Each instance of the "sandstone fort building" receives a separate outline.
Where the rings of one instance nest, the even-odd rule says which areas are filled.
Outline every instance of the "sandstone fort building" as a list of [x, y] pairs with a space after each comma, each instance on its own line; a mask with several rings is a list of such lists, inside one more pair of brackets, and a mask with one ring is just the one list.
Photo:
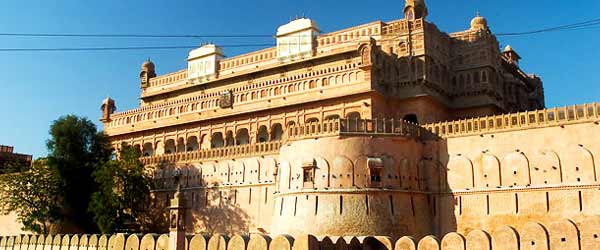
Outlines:
[[207, 44], [188, 52], [188, 68], [158, 76], [155, 64], [149, 60], [142, 64], [140, 73], [141, 103], [139, 108], [117, 112], [115, 101], [109, 98], [103, 101], [101, 119], [115, 149], [130, 145], [140, 150], [142, 163], [151, 171], [156, 184], [151, 206], [166, 206], [175, 193], [174, 173], [180, 173], [181, 188], [188, 206], [184, 222], [188, 233], [208, 232], [340, 236], [379, 236], [424, 238], [425, 244], [440, 244], [442, 237], [449, 235], [447, 241], [464, 241], [463, 234], [489, 241], [492, 234], [519, 242], [566, 244], [597, 244], [600, 224], [600, 125], [600, 103], [557, 108], [545, 108], [543, 80], [519, 67], [520, 54], [510, 46], [502, 47], [483, 16], [476, 15], [463, 31], [445, 33], [427, 20], [428, 8], [423, 0], [407, 0], [400, 20], [385, 22], [377, 21], [330, 33], [321, 33], [315, 20], [300, 18], [279, 27], [275, 34], [277, 46], [233, 57], [225, 57], [218, 44]]

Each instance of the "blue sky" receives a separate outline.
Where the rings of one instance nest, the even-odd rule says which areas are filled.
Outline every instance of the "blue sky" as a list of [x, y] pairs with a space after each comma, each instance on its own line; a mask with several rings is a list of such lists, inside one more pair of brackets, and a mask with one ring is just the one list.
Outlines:
[[[289, 21], [291, 17], [304, 15], [315, 20], [324, 33], [377, 20], [387, 21], [402, 18], [403, 0], [342, 0], [298, 0], [210, 1], [194, 0], [150, 1], [114, 0], [92, 1], [70, 0], [55, 1], [3, 0], [0, 12], [0, 33], [83, 33], [152, 34], [274, 34], [277, 27]], [[100, 101], [108, 95], [116, 100], [118, 110], [134, 109], [139, 103], [139, 66], [148, 57], [155, 62], [159, 75], [186, 67], [187, 49], [171, 50], [80, 52], [0, 52], [0, 105], [3, 109], [0, 124], [0, 144], [14, 145], [18, 152], [31, 153], [36, 157], [45, 156], [49, 124], [62, 115], [73, 114], [87, 117], [98, 124]], [[502, 45], [511, 44], [524, 58], [521, 63], [523, 70], [541, 75], [545, 84], [547, 107], [598, 101], [600, 94], [598, 75], [600, 67], [600, 27], [574, 31], [567, 31], [527, 36], [498, 38]], [[497, 33], [525, 31], [600, 18], [600, 0], [562, 0], [558, 1], [536, 0], [505, 0], [499, 1], [477, 0], [427, 0], [430, 15], [427, 20], [435, 22], [442, 31], [451, 32], [467, 29], [471, 19], [478, 10], [487, 18], [492, 31]], [[104, 47], [125, 46], [191, 46], [206, 42], [214, 42], [218, 44], [271, 43], [273, 38], [251, 39], [247, 38], [202, 40], [198, 39], [68, 38], [48, 38], [0, 37], [0, 48]], [[226, 48], [225, 53], [230, 56], [254, 50], [253, 48]]]

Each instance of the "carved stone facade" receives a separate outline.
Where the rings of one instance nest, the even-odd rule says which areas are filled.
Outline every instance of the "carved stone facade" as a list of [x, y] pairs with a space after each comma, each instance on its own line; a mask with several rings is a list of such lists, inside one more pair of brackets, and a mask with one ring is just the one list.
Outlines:
[[[143, 155], [141, 160], [155, 176], [154, 207], [171, 199], [175, 189], [172, 171], [183, 172], [181, 181], [188, 205], [186, 228], [189, 232], [254, 232], [278, 234], [353, 235], [357, 236], [384, 235], [392, 237], [436, 235], [440, 238], [451, 231], [467, 235], [467, 242], [480, 242], [487, 237], [485, 231], [472, 231], [476, 228], [492, 232], [505, 225], [521, 229], [532, 220], [547, 225], [559, 219], [570, 219], [579, 226], [592, 215], [598, 215], [600, 200], [598, 167], [600, 106], [595, 104], [545, 110], [543, 86], [540, 77], [525, 73], [518, 67], [519, 55], [510, 47], [501, 50], [484, 17], [474, 17], [468, 30], [447, 34], [425, 20], [428, 10], [423, 0], [406, 2], [405, 19], [389, 22], [375, 22], [319, 36], [316, 24], [308, 19], [297, 20], [278, 29], [278, 47], [222, 59], [219, 48], [212, 44], [193, 51], [213, 51], [190, 59], [191, 68], [203, 70], [197, 59], [210, 65], [211, 74], [195, 76], [184, 70], [142, 81], [141, 107], [118, 113], [106, 112], [102, 120], [116, 150], [126, 144], [137, 147]], [[290, 34], [307, 31], [310, 42], [297, 43]], [[451, 234], [440, 243], [465, 241], [461, 235]], [[425, 238], [419, 244], [440, 244], [436, 238]], [[513, 236], [505, 229], [500, 237]]]

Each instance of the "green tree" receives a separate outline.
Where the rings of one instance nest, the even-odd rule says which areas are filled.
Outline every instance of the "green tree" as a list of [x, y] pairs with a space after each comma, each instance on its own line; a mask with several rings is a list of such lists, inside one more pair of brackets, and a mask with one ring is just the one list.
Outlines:
[[32, 167], [25, 171], [0, 175], [0, 210], [3, 214], [16, 213], [18, 219], [23, 225], [23, 230], [36, 232], [42, 234], [47, 234], [51, 225], [59, 218], [59, 188], [60, 183], [59, 179], [56, 175], [46, 164], [46, 159], [39, 159], [34, 162]]
[[89, 209], [93, 214], [98, 227], [104, 233], [111, 233], [118, 229], [124, 229], [133, 225], [141, 223], [138, 219], [146, 209], [148, 203], [151, 186], [151, 181], [139, 159], [141, 153], [134, 148], [129, 146], [124, 146], [120, 153], [118, 159], [107, 161], [96, 169], [93, 175], [98, 186], [98, 191], [93, 193], [90, 204]]
[[93, 220], [93, 215], [87, 211], [91, 195], [98, 189], [92, 175], [95, 169], [101, 164], [109, 160], [111, 156], [111, 150], [109, 142], [106, 136], [102, 133], [97, 131], [95, 124], [86, 118], [82, 118], [72, 115], [68, 115], [60, 118], [52, 123], [49, 133], [51, 137], [46, 144], [49, 152], [48, 159], [48, 166], [56, 173], [60, 180], [60, 190], [62, 214], [64, 220], [74, 225], [82, 231], [87, 232], [93, 232], [98, 230]]

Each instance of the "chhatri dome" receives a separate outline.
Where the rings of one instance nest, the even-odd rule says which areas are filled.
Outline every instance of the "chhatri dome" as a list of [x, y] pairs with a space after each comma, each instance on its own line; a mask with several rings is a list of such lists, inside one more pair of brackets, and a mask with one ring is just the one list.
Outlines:
[[411, 20], [422, 18], [424, 18], [428, 15], [428, 11], [426, 5], [425, 0], [406, 0], [406, 3], [404, 9], [405, 18]]
[[150, 72], [155, 71], [155, 66], [153, 62], [149, 59], [145, 60], [141, 66], [141, 70], [143, 71]]
[[474, 30], [487, 30], [488, 28], [488, 26], [487, 19], [481, 16], [478, 12], [475, 18], [472, 19], [471, 24], [471, 29]]

